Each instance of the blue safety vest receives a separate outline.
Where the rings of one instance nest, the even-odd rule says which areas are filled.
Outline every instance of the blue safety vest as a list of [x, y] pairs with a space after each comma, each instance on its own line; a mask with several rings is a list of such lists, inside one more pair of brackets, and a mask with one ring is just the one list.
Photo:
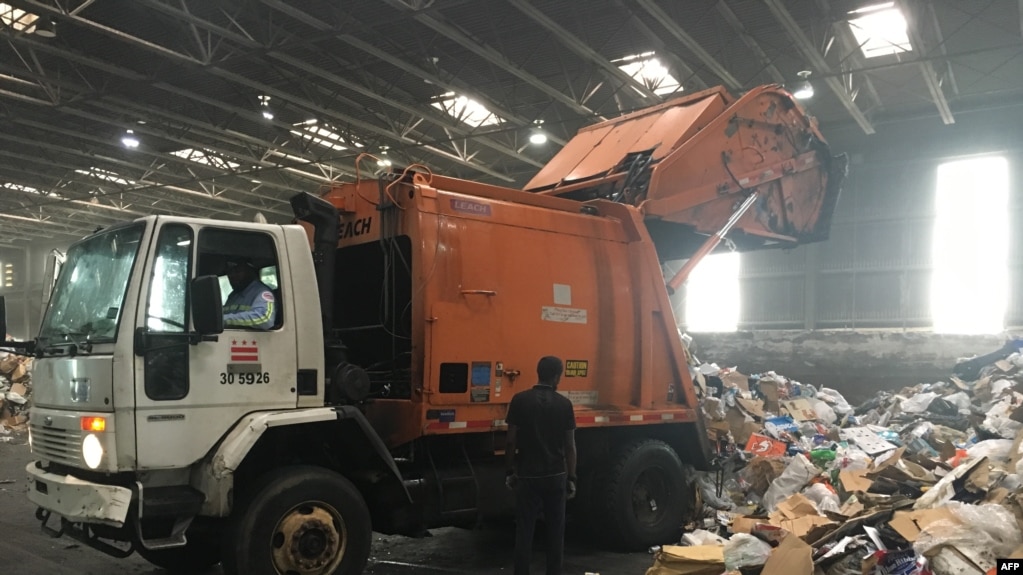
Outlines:
[[275, 298], [270, 288], [258, 280], [255, 280], [242, 290], [235, 290], [229, 296], [224, 306], [224, 323], [226, 327], [236, 327], [268, 330], [274, 326], [277, 312]]

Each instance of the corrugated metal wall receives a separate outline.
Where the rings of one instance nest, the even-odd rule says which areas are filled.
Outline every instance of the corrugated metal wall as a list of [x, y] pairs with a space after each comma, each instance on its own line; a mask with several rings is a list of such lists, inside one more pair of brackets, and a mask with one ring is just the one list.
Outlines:
[[[850, 174], [837, 208], [829, 241], [788, 251], [766, 251], [742, 255], [740, 330], [852, 328], [909, 328], [930, 326], [930, 284], [937, 166], [943, 162], [974, 154], [995, 153], [1006, 155], [1010, 163], [1010, 302], [1005, 326], [1023, 326], [1023, 142], [1023, 108], [958, 116], [956, 125], [945, 126], [935, 117], [878, 127], [877, 135], [866, 136], [844, 128], [824, 129], [836, 152], [848, 152], [851, 158]], [[985, 234], [985, 229], [963, 230], [964, 234]]]

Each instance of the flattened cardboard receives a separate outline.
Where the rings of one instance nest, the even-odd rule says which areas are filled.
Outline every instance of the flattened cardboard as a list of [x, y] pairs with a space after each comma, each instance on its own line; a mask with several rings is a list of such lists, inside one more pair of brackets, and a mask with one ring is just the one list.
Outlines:
[[878, 474], [887, 468], [893, 465], [900, 460], [902, 456], [906, 451], [906, 447], [900, 447], [892, 453], [879, 462], [876, 460], [872, 463], [870, 471], [871, 474]]
[[719, 545], [685, 546], [665, 545], [657, 555], [654, 565], [647, 571], [645, 575], [719, 575], [725, 571], [723, 552], [724, 547]]
[[929, 525], [937, 521], [946, 519], [956, 521], [955, 517], [945, 506], [932, 509], [925, 509], [909, 511], [896, 511], [893, 517], [888, 524], [904, 538], [911, 543], [916, 541], [922, 531]]
[[738, 398], [737, 396], [736, 400], [737, 404], [747, 413], [756, 418], [763, 420], [765, 418], [764, 405], [764, 401], [757, 399], [752, 399]]
[[757, 524], [770, 524], [769, 518], [763, 517], [740, 516], [733, 519], [731, 525], [731, 530], [733, 534], [738, 533], [750, 533]]
[[1013, 364], [1008, 361], [1003, 359], [995, 362], [994, 365], [995, 367], [1004, 373], [1009, 373], [1014, 368]]
[[839, 514], [847, 518], [853, 518], [859, 516], [865, 509], [864, 505], [855, 498], [850, 498], [842, 507], [839, 512]]
[[826, 517], [813, 515], [808, 515], [795, 519], [782, 521], [780, 526], [784, 529], [791, 532], [799, 537], [803, 537], [814, 531], [817, 527], [834, 525], [836, 523]]
[[17, 394], [23, 397], [27, 397], [27, 387], [22, 383], [16, 383], [11, 386], [9, 391]]
[[739, 408], [732, 406], [726, 413], [726, 420], [735, 442], [740, 445], [745, 444], [753, 433], [757, 432], [762, 426], [752, 421], [747, 421], [747, 417]]
[[844, 470], [839, 472], [839, 480], [846, 491], [851, 493], [858, 491], [867, 492], [874, 481], [866, 477], [867, 470], [858, 470], [848, 471]]
[[748, 376], [736, 371], [732, 371], [718, 375], [725, 386], [736, 386], [740, 391], [747, 392], [749, 391], [748, 380]]
[[795, 421], [816, 421], [818, 417], [816, 412], [813, 408], [809, 401], [803, 398], [782, 401], [781, 405]]
[[800, 493], [797, 493], [777, 504], [776, 512], [782, 515], [784, 519], [790, 520], [808, 516], [819, 516], [817, 508], [810, 500]]
[[761, 575], [812, 575], [814, 570], [812, 558], [813, 549], [799, 537], [793, 534], [785, 538], [773, 551], [764, 566]]

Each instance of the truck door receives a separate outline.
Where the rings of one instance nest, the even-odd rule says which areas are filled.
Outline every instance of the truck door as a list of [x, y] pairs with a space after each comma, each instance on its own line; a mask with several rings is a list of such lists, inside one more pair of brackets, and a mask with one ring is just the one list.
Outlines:
[[[147, 262], [147, 281], [141, 295], [135, 347], [137, 456], [139, 468], [184, 467], [200, 459], [244, 414], [255, 411], [296, 407], [296, 364], [295, 325], [289, 319], [287, 300], [289, 289], [280, 289], [282, 275], [278, 247], [284, 244], [279, 228], [264, 226], [263, 231], [216, 226], [199, 227], [171, 221], [161, 224]], [[232, 289], [226, 277], [227, 262], [244, 258], [253, 264], [263, 285], [251, 290], [271, 306], [275, 321], [272, 325], [226, 326], [217, 341], [189, 342], [188, 284], [196, 275], [219, 275], [225, 300]]]

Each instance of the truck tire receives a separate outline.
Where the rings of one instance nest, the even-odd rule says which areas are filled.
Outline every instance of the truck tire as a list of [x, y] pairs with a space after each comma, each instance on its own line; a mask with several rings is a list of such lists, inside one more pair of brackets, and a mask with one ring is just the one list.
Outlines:
[[629, 444], [610, 458], [608, 471], [601, 476], [594, 487], [598, 497], [599, 528], [606, 542], [627, 551], [644, 550], [650, 546], [677, 542], [682, 532], [685, 512], [692, 503], [687, 501], [686, 477], [679, 456], [669, 445], [660, 440], [646, 439]]
[[368, 559], [372, 538], [372, 527], [369, 511], [360, 493], [351, 482], [339, 474], [319, 467], [307, 466], [293, 466], [274, 471], [257, 482], [243, 499], [229, 529], [223, 555], [224, 572], [229, 575], [275, 575], [291, 573], [306, 575], [356, 575], [362, 573]]
[[189, 574], [202, 573], [210, 569], [221, 561], [221, 548], [219, 539], [204, 538], [189, 536], [188, 543], [182, 547], [168, 549], [152, 550], [146, 549], [140, 545], [136, 545], [136, 552], [150, 563], [171, 573]]

